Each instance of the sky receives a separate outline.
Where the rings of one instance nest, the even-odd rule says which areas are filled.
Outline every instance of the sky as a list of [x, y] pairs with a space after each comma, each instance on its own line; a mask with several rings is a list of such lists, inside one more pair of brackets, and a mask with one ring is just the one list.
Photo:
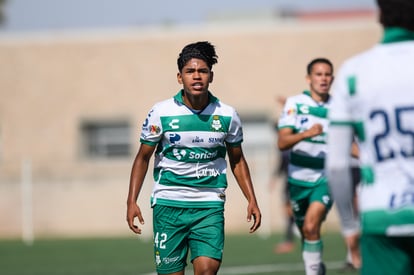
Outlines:
[[375, 9], [375, 0], [206, 0], [202, 1], [192, 0], [7, 0], [3, 10], [6, 19], [0, 27], [0, 32], [22, 32], [68, 30], [114, 28], [128, 28], [168, 24], [182, 25], [191, 24], [201, 24], [208, 21], [213, 15], [240, 14], [248, 12], [276, 10], [284, 8], [292, 10], [298, 9], [304, 11], [314, 10], [363, 9]]

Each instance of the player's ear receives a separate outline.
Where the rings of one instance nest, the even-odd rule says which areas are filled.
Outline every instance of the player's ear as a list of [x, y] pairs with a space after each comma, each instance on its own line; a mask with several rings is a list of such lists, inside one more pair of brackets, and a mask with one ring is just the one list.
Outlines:
[[311, 83], [310, 75], [308, 73], [305, 78], [307, 84], [310, 85]]
[[213, 81], [214, 73], [212, 70], [210, 73], [209, 79], [209, 83], [212, 83]]
[[179, 84], [183, 84], [182, 77], [181, 73], [179, 71], [177, 74], [177, 80]]

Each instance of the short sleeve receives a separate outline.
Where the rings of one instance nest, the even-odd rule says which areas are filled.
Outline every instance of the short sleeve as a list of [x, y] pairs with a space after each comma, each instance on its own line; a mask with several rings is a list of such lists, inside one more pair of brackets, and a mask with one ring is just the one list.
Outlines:
[[294, 101], [292, 97], [289, 98], [288, 97], [284, 106], [280, 117], [278, 123], [278, 129], [285, 128], [295, 128], [296, 123], [297, 111], [297, 106]]
[[240, 118], [237, 112], [234, 109], [228, 132], [226, 139], [225, 139], [228, 144], [233, 146], [237, 146], [241, 144], [243, 140], [243, 132]]
[[154, 106], [148, 114], [142, 126], [140, 140], [141, 143], [143, 143], [154, 146], [161, 140], [162, 134], [162, 126], [159, 114], [158, 114], [156, 106]]

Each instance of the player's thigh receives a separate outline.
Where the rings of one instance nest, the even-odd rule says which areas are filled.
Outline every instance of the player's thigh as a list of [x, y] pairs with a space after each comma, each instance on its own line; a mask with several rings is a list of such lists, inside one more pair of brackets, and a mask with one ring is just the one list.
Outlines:
[[317, 201], [318, 201], [324, 205], [328, 212], [330, 210], [333, 204], [333, 201], [329, 188], [326, 178], [322, 178], [318, 181], [318, 185], [317, 185], [313, 188], [310, 200], [311, 203]]
[[299, 228], [302, 228], [304, 223], [305, 218], [309, 205], [309, 198], [311, 194], [311, 188], [296, 185], [292, 184], [289, 184], [289, 193], [291, 206], [292, 210], [295, 220], [295, 222]]
[[321, 221], [325, 219], [333, 204], [333, 200], [329, 190], [328, 184], [326, 180], [326, 178], [321, 178], [319, 182], [319, 184], [312, 188], [312, 191], [310, 195], [309, 202], [312, 208], [312, 212], [316, 215], [321, 217], [322, 219]]
[[362, 234], [360, 242], [362, 261], [361, 275], [370, 275], [374, 274], [378, 275], [401, 274], [413, 275], [414, 271], [413, 267], [414, 263], [414, 237], [388, 237], [381, 235], [372, 235]]
[[206, 257], [220, 261], [221, 261], [224, 247], [224, 209], [214, 208], [211, 209], [194, 209], [192, 213], [193, 217], [193, 220], [188, 238], [191, 254], [191, 262], [198, 257]]

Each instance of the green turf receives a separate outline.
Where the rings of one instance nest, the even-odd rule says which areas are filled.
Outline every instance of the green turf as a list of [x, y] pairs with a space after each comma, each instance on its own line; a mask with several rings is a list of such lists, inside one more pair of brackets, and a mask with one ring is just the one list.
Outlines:
[[[119, 239], [68, 239], [58, 240], [50, 239], [36, 240], [32, 246], [27, 246], [18, 240], [0, 240], [0, 274], [7, 275], [58, 275], [62, 274], [69, 275], [125, 275], [150, 274], [154, 272], [154, 267], [152, 259], [152, 241], [144, 241], [138, 238], [121, 238]], [[219, 274], [240, 274], [249, 275], [267, 274], [290, 275], [304, 274], [300, 252], [299, 243], [293, 253], [281, 255], [277, 255], [272, 252], [274, 246], [280, 239], [280, 235], [274, 235], [268, 238], [263, 238], [256, 234], [239, 236], [227, 235], [223, 263]], [[345, 252], [343, 241], [339, 234], [324, 234], [324, 259], [328, 264], [334, 262], [339, 263], [344, 260]], [[328, 270], [328, 274], [357, 274], [354, 272], [340, 273], [336, 267]], [[192, 274], [191, 270], [186, 274]]]

